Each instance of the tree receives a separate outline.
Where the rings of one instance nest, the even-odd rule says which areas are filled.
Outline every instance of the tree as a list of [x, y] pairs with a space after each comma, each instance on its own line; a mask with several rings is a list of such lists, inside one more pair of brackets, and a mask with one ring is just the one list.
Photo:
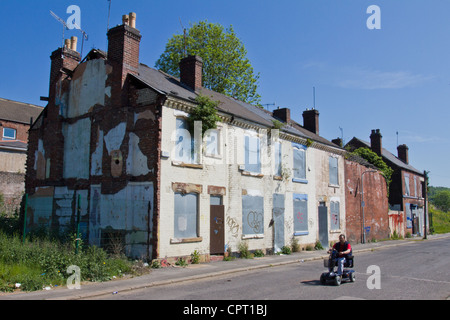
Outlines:
[[205, 20], [192, 25], [186, 32], [186, 38], [182, 35], [175, 35], [167, 41], [165, 50], [157, 61], [155, 67], [175, 77], [179, 77], [179, 63], [182, 58], [188, 55], [197, 55], [201, 57], [203, 61], [203, 86], [214, 91], [230, 96], [238, 100], [249, 103], [258, 104], [260, 100], [260, 96], [257, 92], [257, 83], [259, 78], [259, 74], [255, 74], [249, 60], [246, 56], [247, 52], [242, 42], [237, 37], [232, 27], [225, 29], [219, 24], [209, 23]]
[[433, 204], [439, 209], [446, 212], [450, 212], [450, 191], [448, 190], [443, 190], [436, 193], [433, 199]]

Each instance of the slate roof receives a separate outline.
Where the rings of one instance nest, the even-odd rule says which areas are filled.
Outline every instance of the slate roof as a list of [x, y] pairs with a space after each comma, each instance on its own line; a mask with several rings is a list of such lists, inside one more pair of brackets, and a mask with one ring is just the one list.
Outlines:
[[[416, 173], [423, 176], [423, 172], [420, 171], [409, 164], [407, 164], [401, 160], [393, 154], [384, 148], [382, 148], [382, 157], [394, 165], [402, 169], [408, 170], [412, 172]], [[368, 148], [370, 149], [372, 145], [368, 142], [354, 137], [349, 143], [354, 140], [364, 145]]]
[[5, 120], [13, 122], [21, 123], [25, 124], [29, 124], [32, 117], [34, 122], [45, 108], [38, 106], [30, 104], [19, 102], [6, 99], [0, 98], [0, 120]]
[[27, 143], [23, 141], [15, 140], [7, 141], [9, 140], [0, 140], [0, 149], [11, 150], [23, 151], [27, 151]]
[[[166, 95], [194, 102], [198, 94], [209, 96], [212, 100], [221, 101], [217, 110], [251, 122], [271, 128], [273, 127], [273, 120], [279, 120], [273, 117], [272, 113], [258, 107], [232, 98], [223, 94], [210, 90], [206, 88], [202, 88], [196, 92], [187, 86], [181, 83], [179, 79], [163, 72], [149, 67], [140, 63], [139, 71], [139, 75], [133, 76], [153, 89]], [[299, 124], [291, 120], [290, 124], [283, 127], [281, 131], [303, 138], [308, 138], [312, 140], [339, 149], [343, 149], [324, 138], [309, 131]]]

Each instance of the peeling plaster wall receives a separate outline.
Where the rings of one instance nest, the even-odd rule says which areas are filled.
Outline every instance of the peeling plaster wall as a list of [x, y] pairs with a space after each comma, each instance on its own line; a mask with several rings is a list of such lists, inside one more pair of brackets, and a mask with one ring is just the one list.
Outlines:
[[[345, 160], [343, 156], [333, 153], [316, 149], [315, 149], [315, 167], [314, 171], [316, 175], [316, 188], [315, 186], [316, 198], [313, 208], [314, 211], [310, 211], [315, 214], [315, 219], [318, 220], [318, 207], [320, 202], [324, 202], [328, 211], [328, 240], [333, 243], [339, 241], [339, 235], [346, 232], [346, 207], [345, 188], [346, 184], [345, 177]], [[338, 157], [338, 184], [334, 185], [330, 184], [330, 179], [329, 175], [330, 169], [329, 157]], [[331, 213], [332, 206], [331, 202], [339, 202], [339, 228], [335, 228], [331, 221], [333, 217], [332, 217]], [[316, 225], [318, 235], [318, 224], [317, 227]]]
[[87, 179], [89, 178], [90, 142], [91, 122], [89, 118], [79, 120], [73, 124], [63, 123], [63, 134], [65, 139], [64, 144], [64, 178], [70, 178]]
[[101, 59], [91, 60], [78, 66], [74, 72], [70, 86], [70, 92], [68, 101], [69, 105], [67, 112], [67, 117], [74, 118], [87, 113], [91, 108], [97, 104], [101, 105], [105, 105], [105, 94], [110, 96], [110, 90], [105, 85], [108, 75], [112, 71], [109, 67], [107, 68], [105, 61]]
[[137, 257], [146, 257], [148, 253], [152, 253], [152, 246], [147, 244], [149, 236], [148, 230], [152, 230], [152, 226], [154, 203], [154, 190], [153, 185], [150, 181], [149, 183], [130, 183], [123, 189], [115, 194], [101, 194], [100, 186], [91, 186], [89, 226], [90, 238], [91, 243], [99, 245], [108, 241], [105, 234], [114, 230], [121, 231], [124, 236], [125, 251], [128, 256]]
[[[208, 254], [210, 245], [210, 194], [208, 194], [208, 186], [225, 187], [219, 188], [221, 193], [226, 193], [223, 196], [223, 204], [228, 203], [228, 185], [227, 178], [228, 166], [224, 164], [204, 164], [202, 169], [194, 166], [189, 167], [185, 167], [171, 157], [167, 158], [161, 157], [161, 169], [160, 218], [158, 232], [159, 254], [159, 258], [164, 257], [189, 256], [194, 250], [198, 250], [202, 254]], [[190, 242], [183, 242], [175, 238], [175, 225], [174, 221], [175, 199], [175, 192], [184, 190], [190, 192], [194, 192], [198, 194], [197, 237], [192, 238]], [[162, 142], [161, 140], [162, 152], [172, 153], [174, 147], [175, 149], [174, 133], [176, 129], [176, 115], [181, 113], [171, 108], [163, 107], [162, 110]]]
[[[240, 242], [247, 241], [250, 250], [263, 249], [272, 249], [274, 245], [274, 230], [271, 221], [273, 217], [273, 194], [284, 194], [284, 216], [281, 224], [283, 228], [282, 237], [285, 245], [289, 245], [295, 232], [294, 225], [296, 215], [294, 211], [294, 195], [307, 195], [307, 231], [294, 235], [301, 245], [314, 244], [318, 237], [318, 209], [319, 201], [325, 201], [328, 207], [331, 199], [340, 201], [341, 226], [345, 227], [344, 170], [343, 158], [339, 155], [339, 188], [329, 188], [328, 165], [330, 152], [311, 147], [306, 149], [306, 184], [292, 181], [293, 151], [292, 142], [281, 139], [282, 151], [282, 165], [288, 175], [283, 179], [273, 177], [272, 161], [265, 162], [261, 160], [261, 174], [252, 174], [241, 171], [240, 167], [245, 161], [244, 147], [245, 135], [261, 138], [261, 157], [269, 157], [272, 148], [270, 144], [265, 151], [265, 138], [263, 133], [227, 124], [221, 122], [221, 155], [214, 157], [202, 155], [203, 165], [184, 164], [173, 159], [176, 140], [176, 117], [184, 117], [184, 113], [164, 106], [162, 129], [162, 150], [169, 157], [162, 157], [161, 172], [161, 213], [159, 231], [159, 257], [187, 256], [195, 250], [208, 255], [210, 244], [210, 196], [207, 191], [216, 189], [210, 186], [223, 186], [225, 193], [222, 201], [225, 208], [225, 249], [229, 247], [236, 253]], [[174, 241], [174, 194], [180, 191], [198, 193], [198, 238]], [[251, 208], [252, 204], [259, 206], [256, 211]], [[202, 188], [187, 187], [196, 185]], [[253, 231], [257, 226], [259, 232]], [[279, 228], [280, 221], [276, 220]]]
[[127, 173], [134, 176], [147, 175], [150, 171], [147, 162], [147, 158], [142, 152], [139, 148], [139, 142], [140, 140], [136, 134], [130, 132], [129, 137], [129, 148], [128, 157], [126, 163]]
[[91, 175], [94, 176], [98, 176], [102, 175], [102, 168], [103, 150], [104, 136], [103, 131], [99, 129], [98, 132], [98, 139], [96, 142], [96, 147], [94, 152], [92, 153], [91, 158]]

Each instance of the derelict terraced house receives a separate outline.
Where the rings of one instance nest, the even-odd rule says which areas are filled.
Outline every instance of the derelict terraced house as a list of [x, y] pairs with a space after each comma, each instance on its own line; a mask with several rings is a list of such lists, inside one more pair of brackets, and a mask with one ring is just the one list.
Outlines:
[[[136, 19], [133, 13], [122, 24], [108, 31], [108, 53], [93, 49], [82, 61], [73, 41], [52, 53], [49, 104], [31, 129], [26, 181], [26, 190], [28, 194], [27, 221], [28, 229], [43, 227], [59, 231], [79, 225], [82, 236], [92, 245], [106, 246], [119, 242], [129, 256], [155, 259], [188, 256], [196, 250], [207, 260], [213, 254], [223, 254], [226, 250], [237, 251], [240, 242], [247, 241], [250, 250], [278, 251], [295, 237], [301, 246], [314, 245], [318, 239], [325, 247], [345, 231], [344, 150], [319, 135], [319, 114], [317, 110], [306, 110], [303, 114], [303, 126], [292, 120], [289, 109], [278, 109], [272, 113], [212, 91], [202, 87], [202, 59], [191, 55], [180, 62], [181, 78], [177, 79], [138, 62], [141, 33], [135, 27]], [[216, 128], [206, 133], [202, 145], [192, 143], [198, 137], [198, 130], [192, 137], [187, 129], [187, 117], [196, 104], [195, 99], [199, 93], [219, 102], [218, 113], [221, 119]], [[274, 119], [284, 124], [280, 131], [274, 130]], [[79, 222], [76, 212], [81, 211]]]

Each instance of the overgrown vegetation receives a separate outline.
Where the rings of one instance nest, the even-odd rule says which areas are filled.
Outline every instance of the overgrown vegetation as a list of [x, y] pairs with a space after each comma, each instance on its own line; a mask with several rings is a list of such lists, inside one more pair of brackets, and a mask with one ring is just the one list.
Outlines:
[[429, 230], [435, 233], [441, 234], [444, 233], [450, 233], [450, 213], [437, 209], [434, 205], [430, 205], [429, 210], [429, 217], [431, 222], [432, 220], [432, 226], [433, 230]]
[[382, 159], [383, 158], [379, 156], [369, 148], [359, 148], [351, 152], [356, 155], [357, 155], [366, 160], [370, 163], [372, 164], [379, 169], [386, 180], [388, 192], [389, 192], [389, 186], [392, 180], [392, 175], [394, 171], [394, 170], [385, 163]]
[[429, 187], [429, 201], [439, 210], [440, 210], [444, 212], [450, 212], [450, 190], [449, 188], [439, 187]]
[[0, 291], [9, 292], [19, 289], [25, 291], [31, 291], [40, 290], [46, 287], [65, 286], [68, 278], [74, 273], [67, 273], [68, 267], [74, 265], [79, 267], [81, 271], [81, 281], [105, 281], [128, 274], [141, 274], [144, 270], [135, 268], [134, 263], [123, 256], [110, 256], [102, 249], [95, 246], [80, 246], [78, 254], [75, 253], [75, 235], [67, 236], [66, 242], [48, 236], [29, 236], [24, 240], [19, 234], [19, 220], [18, 215], [8, 216], [0, 213]]
[[191, 111], [187, 120], [189, 129], [193, 134], [194, 130], [195, 121], [202, 121], [202, 138], [206, 131], [210, 129], [217, 129], [217, 124], [220, 120], [220, 118], [217, 114], [217, 106], [219, 105], [219, 101], [213, 101], [208, 97], [203, 95], [199, 95], [195, 98], [198, 105]]
[[253, 257], [248, 248], [248, 242], [244, 241], [241, 241], [238, 246], [238, 249], [240, 254], [240, 258], [246, 259], [250, 259], [253, 258]]
[[436, 187], [430, 186], [428, 189], [429, 205], [428, 212], [429, 210], [430, 228], [430, 232], [435, 233], [450, 233], [450, 188], [442, 187]]

